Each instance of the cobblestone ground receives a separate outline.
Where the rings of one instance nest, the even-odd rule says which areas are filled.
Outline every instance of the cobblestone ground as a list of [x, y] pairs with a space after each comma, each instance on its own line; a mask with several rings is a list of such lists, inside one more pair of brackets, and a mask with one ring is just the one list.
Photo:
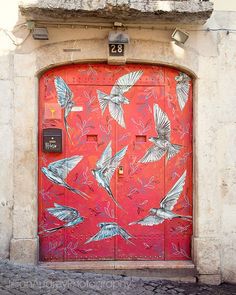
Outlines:
[[154, 281], [146, 279], [128, 277], [124, 276], [106, 275], [67, 271], [58, 271], [46, 270], [38, 267], [30, 266], [25, 266], [13, 264], [6, 261], [0, 261], [0, 295], [8, 295], [12, 294], [17, 295], [27, 294], [32, 295], [39, 294], [46, 295], [44, 294], [57, 295], [61, 294], [65, 295], [69, 294], [86, 295], [100, 294], [104, 295], [108, 294], [111, 295], [120, 294], [118, 295], [141, 294], [150, 295], [154, 294], [167, 295], [172, 294], [181, 295], [185, 294], [190, 295], [190, 294], [194, 295], [222, 294], [231, 295], [236, 294], [236, 285], [223, 284], [219, 286], [213, 286], [194, 284], [188, 284], [166, 281]]

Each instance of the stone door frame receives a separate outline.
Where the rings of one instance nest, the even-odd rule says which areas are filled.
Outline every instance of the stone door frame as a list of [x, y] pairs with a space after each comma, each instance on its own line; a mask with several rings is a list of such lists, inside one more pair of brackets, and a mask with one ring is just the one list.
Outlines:
[[[74, 48], [76, 41], [69, 41], [46, 45], [35, 50], [29, 54], [15, 54], [14, 59], [14, 162], [13, 166], [14, 184], [13, 229], [10, 250], [10, 259], [16, 262], [37, 264], [38, 260], [37, 211], [38, 186], [37, 182], [38, 144], [38, 80], [41, 74], [48, 69], [62, 64], [96, 62], [117, 62], [114, 60], [110, 61], [107, 55], [107, 40], [79, 40], [80, 47], [84, 50], [72, 53], [63, 50], [63, 48]], [[193, 136], [194, 168], [193, 181], [194, 185], [193, 202], [194, 209], [193, 216], [193, 233], [192, 254], [193, 260], [202, 281], [219, 283], [220, 279], [220, 243], [217, 229], [218, 219], [218, 202], [217, 195], [211, 187], [212, 181], [216, 176], [207, 175], [205, 170], [204, 155], [208, 154], [210, 159], [213, 152], [205, 143], [207, 136], [204, 132], [204, 126], [209, 119], [209, 112], [204, 112], [204, 105], [207, 98], [207, 74], [203, 71], [199, 61], [201, 57], [193, 48], [187, 48], [183, 56], [175, 54], [171, 43], [151, 41], [131, 40], [127, 54], [121, 62], [171, 66], [186, 72], [194, 79], [193, 108]]]

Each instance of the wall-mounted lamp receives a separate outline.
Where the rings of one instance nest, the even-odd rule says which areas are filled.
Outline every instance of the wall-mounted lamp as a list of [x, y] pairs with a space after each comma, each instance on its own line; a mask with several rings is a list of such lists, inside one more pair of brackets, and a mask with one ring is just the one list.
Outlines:
[[129, 43], [129, 35], [126, 33], [119, 31], [111, 31], [110, 33], [109, 31], [108, 40], [108, 44], [125, 44]]
[[34, 27], [32, 30], [32, 35], [35, 40], [47, 40], [49, 39], [48, 35], [48, 31], [47, 28], [43, 27]]
[[188, 33], [176, 28], [172, 34], [172, 36], [171, 36], [174, 41], [178, 44], [182, 45], [186, 42], [189, 37], [189, 34]]

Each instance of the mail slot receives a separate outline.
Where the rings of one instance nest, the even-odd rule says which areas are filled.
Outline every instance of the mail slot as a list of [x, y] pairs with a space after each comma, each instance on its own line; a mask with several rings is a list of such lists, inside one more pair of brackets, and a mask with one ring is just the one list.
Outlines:
[[62, 151], [62, 130], [57, 128], [46, 128], [48, 129], [43, 129], [43, 151], [49, 153], [61, 153]]

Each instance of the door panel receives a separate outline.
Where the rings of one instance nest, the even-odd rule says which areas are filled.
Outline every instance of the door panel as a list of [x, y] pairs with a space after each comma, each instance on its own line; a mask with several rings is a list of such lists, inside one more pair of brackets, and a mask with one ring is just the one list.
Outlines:
[[[172, 69], [168, 69], [166, 76], [166, 89], [165, 110], [168, 116], [171, 120], [172, 133], [171, 134], [172, 142], [183, 145], [182, 146], [180, 153], [171, 159], [165, 167], [165, 195], [171, 188], [185, 170], [186, 170], [187, 174], [182, 192], [174, 208], [174, 213], [186, 216], [192, 216], [192, 92], [190, 88], [189, 91], [188, 99], [182, 112], [179, 105], [176, 88], [176, 79], [179, 75], [179, 73]], [[187, 260], [191, 259], [191, 246], [192, 222], [178, 218], [170, 220], [166, 220], [164, 224], [165, 228], [165, 260]]]
[[[164, 157], [157, 162], [151, 163], [151, 170], [149, 162], [144, 164], [138, 162], [144, 155], [145, 151], [151, 144], [147, 138], [155, 135], [155, 129], [152, 106], [158, 101], [163, 108], [164, 94], [164, 86], [155, 87], [155, 94], [152, 86], [144, 86], [136, 85], [129, 90], [126, 96], [130, 100], [130, 104], [124, 106], [124, 111], [126, 115], [126, 129], [124, 138], [124, 129], [116, 125], [118, 137], [117, 143], [119, 151], [124, 145], [130, 145], [126, 154], [126, 161], [123, 163], [124, 175], [120, 177], [118, 175], [117, 188], [119, 193], [120, 203], [125, 203], [126, 207], [126, 212], [122, 212], [121, 210], [117, 210], [117, 218], [125, 225], [139, 220], [145, 217], [150, 209], [157, 206], [160, 198], [164, 193]], [[164, 259], [164, 224], [160, 224], [154, 231], [152, 226], [144, 226], [137, 224], [127, 226], [134, 239], [135, 246], [130, 246], [122, 251], [119, 249], [123, 246], [119, 242], [116, 248], [116, 255], [117, 259], [124, 259], [125, 255], [129, 259], [135, 259], [144, 260], [156, 259], [160, 260]], [[147, 79], [148, 74], [140, 79], [142, 84], [142, 79]]]
[[[137, 65], [113, 66], [96, 64], [92, 65], [73, 65], [56, 68], [45, 73], [40, 80], [39, 121], [39, 217], [40, 261], [110, 260], [190, 260], [192, 221], [181, 217], [166, 219], [158, 224], [146, 225], [137, 222], [151, 215], [150, 208], [160, 208], [160, 202], [173, 187], [186, 170], [186, 178], [181, 192], [172, 211], [177, 215], [192, 216], [192, 82], [177, 70], [165, 67]], [[168, 161], [166, 154], [154, 162], [141, 163], [140, 161], [153, 144], [149, 137], [157, 137], [154, 112], [154, 106], [156, 104], [170, 121], [170, 142], [181, 146], [180, 151]], [[123, 94], [130, 104], [122, 104], [125, 128], [112, 118], [109, 103], [102, 114], [98, 91], [109, 95], [117, 79], [131, 72], [143, 71], [140, 78]], [[128, 147], [111, 179], [109, 187], [104, 188], [94, 176], [94, 170], [100, 165], [98, 161], [109, 147], [110, 141], [112, 156], [118, 155], [123, 148]], [[63, 132], [63, 153], [43, 153], [42, 148], [42, 132], [43, 128], [61, 128]], [[73, 94], [72, 100], [74, 104], [66, 119], [70, 128], [66, 131], [64, 120], [65, 109], [58, 104], [58, 92], [54, 84], [55, 77], [61, 77], [65, 82]], [[42, 173], [42, 167], [49, 169], [49, 165], [63, 159], [67, 159], [63, 167], [65, 176], [64, 180], [72, 189], [59, 184], [50, 178], [48, 173]], [[68, 208], [81, 215], [83, 220], [76, 223], [74, 218], [63, 215]], [[73, 168], [68, 160], [75, 156], [82, 156], [81, 160]], [[59, 205], [64, 206], [63, 213], [55, 215], [55, 208]], [[87, 200], [72, 190], [79, 189], [89, 199]], [[117, 206], [108, 192], [109, 188], [113, 195], [122, 208]], [[75, 222], [72, 226], [66, 226], [70, 221]], [[101, 161], [104, 168], [107, 162]]]

